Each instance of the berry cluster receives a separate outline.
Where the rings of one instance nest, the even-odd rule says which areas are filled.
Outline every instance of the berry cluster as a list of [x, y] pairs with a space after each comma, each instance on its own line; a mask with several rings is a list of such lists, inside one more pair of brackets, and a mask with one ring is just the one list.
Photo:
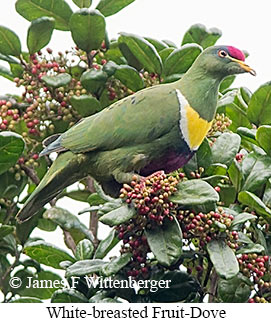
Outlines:
[[217, 113], [214, 120], [213, 121], [211, 129], [209, 130], [208, 137], [211, 137], [217, 134], [218, 133], [222, 133], [226, 131], [231, 124], [232, 122], [228, 117], [224, 115], [224, 113], [221, 114]]
[[260, 279], [256, 285], [256, 287], [255, 285], [256, 295], [248, 300], [249, 303], [271, 303], [271, 282], [265, 281], [262, 279]]
[[159, 75], [154, 73], [150, 73], [146, 71], [142, 72], [144, 73], [140, 73], [140, 75], [143, 80], [145, 84], [145, 87], [149, 87], [154, 86], [160, 84], [161, 79], [160, 81], [159, 76]]
[[116, 101], [121, 99], [133, 93], [133, 91], [132, 91], [125, 86], [117, 79], [113, 77], [112, 77], [107, 81], [106, 86], [108, 93], [108, 99], [111, 101]]
[[260, 256], [255, 253], [251, 253], [253, 254], [244, 254], [239, 258], [238, 259], [240, 270], [245, 276], [249, 277], [253, 277], [254, 281], [256, 282], [264, 276], [267, 269], [269, 257], [267, 256]]
[[124, 184], [124, 185], [120, 192], [120, 198], [124, 199], [128, 204], [133, 203], [134, 207], [138, 209], [138, 214], [147, 218], [147, 222], [151, 222], [160, 225], [162, 225], [166, 216], [169, 220], [173, 220], [173, 216], [171, 215], [171, 211], [176, 209], [176, 205], [169, 201], [169, 197], [177, 190], [176, 186], [180, 179], [184, 177], [183, 173], [179, 174], [178, 178], [171, 175], [166, 175], [162, 172], [149, 176], [145, 181], [141, 183], [137, 181], [137, 177], [131, 182], [131, 186]]
[[241, 153], [237, 153], [235, 157], [236, 161], [240, 163], [242, 162], [244, 155]]
[[183, 231], [183, 237], [186, 239], [199, 239], [194, 243], [200, 247], [203, 247], [214, 238], [217, 238], [221, 235], [225, 236], [227, 242], [230, 247], [234, 249], [238, 247], [237, 241], [238, 237], [238, 233], [235, 231], [230, 231], [229, 228], [231, 225], [234, 216], [224, 213], [223, 208], [219, 207], [217, 212], [211, 211], [206, 214], [201, 212], [199, 213], [192, 212], [188, 210], [179, 210], [177, 216]]
[[0, 100], [0, 131], [6, 131], [4, 130], [14, 131], [14, 125], [18, 123], [20, 117], [19, 112], [19, 111], [16, 106], [15, 108], [16, 103], [15, 100], [10, 99], [8, 100]]

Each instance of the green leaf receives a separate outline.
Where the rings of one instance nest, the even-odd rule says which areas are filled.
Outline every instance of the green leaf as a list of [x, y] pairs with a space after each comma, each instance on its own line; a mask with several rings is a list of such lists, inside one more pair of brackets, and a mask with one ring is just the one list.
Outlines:
[[182, 232], [180, 227], [178, 221], [174, 218], [173, 222], [167, 219], [162, 226], [156, 226], [152, 228], [145, 230], [146, 237], [151, 250], [159, 263], [165, 266], [170, 266], [178, 261], [182, 253]]
[[126, 204], [121, 206], [120, 207], [113, 210], [111, 212], [107, 213], [99, 218], [99, 221], [110, 226], [113, 226], [121, 224], [126, 222], [136, 215], [136, 210], [132, 207]]
[[6, 61], [7, 62], [11, 64], [15, 64], [18, 65], [20, 64], [18, 60], [10, 56], [4, 55], [0, 53], [0, 60]]
[[14, 231], [14, 227], [9, 225], [1, 225], [0, 223], [0, 240], [6, 236]]
[[81, 49], [89, 53], [91, 50], [100, 48], [101, 44], [105, 37], [105, 20], [103, 15], [99, 11], [95, 10], [82, 9], [72, 14], [71, 18], [69, 23], [72, 37], [76, 45]]
[[45, 82], [46, 85], [50, 87], [56, 88], [68, 85], [72, 79], [71, 75], [67, 73], [59, 73], [61, 74], [53, 75], [45, 75], [42, 77], [42, 81]]
[[162, 41], [160, 41], [156, 39], [149, 37], [144, 37], [144, 39], [145, 39], [155, 47], [158, 52], [162, 51], [164, 49], [168, 48], [168, 45]]
[[88, 303], [88, 299], [81, 293], [78, 291], [74, 289], [70, 289], [66, 288], [68, 289], [60, 289], [56, 291], [55, 292], [52, 296], [51, 301], [51, 303]]
[[45, 17], [43, 16], [51, 17], [55, 19], [55, 28], [57, 29], [66, 31], [69, 30], [69, 21], [71, 14], [72, 16], [72, 11], [68, 4], [63, 0], [48, 0], [44, 1], [36, 0], [17, 0], [15, 7], [17, 12], [22, 16], [29, 21], [32, 21], [38, 18]]
[[11, 30], [10, 29], [3, 26], [0, 26], [0, 53], [6, 55], [19, 56], [21, 53], [21, 43], [19, 37]]
[[92, 0], [71, 0], [80, 8], [89, 8], [91, 6], [92, 2]]
[[105, 72], [101, 70], [91, 69], [84, 72], [81, 77], [80, 80], [84, 88], [88, 90], [90, 92], [94, 94], [95, 93], [106, 83], [108, 76]]
[[271, 124], [271, 108], [270, 110], [271, 104], [271, 82], [268, 82], [261, 86], [256, 90], [252, 96], [248, 106], [247, 115], [250, 121], [257, 125], [257, 126], [262, 125], [266, 125]]
[[241, 137], [241, 138], [254, 144], [258, 145], [256, 138], [256, 129], [251, 129], [244, 127], [239, 127], [238, 129], [237, 127], [237, 132]]
[[0, 175], [0, 195], [2, 198], [6, 198], [10, 200], [11, 200], [22, 192], [27, 183], [27, 178], [24, 176], [21, 177], [20, 180], [16, 180], [13, 174], [8, 171]]
[[0, 76], [4, 77], [9, 80], [12, 81], [13, 81], [14, 77], [13, 73], [7, 68], [3, 66], [0, 65]]
[[72, 96], [70, 99], [70, 101], [73, 107], [82, 117], [86, 117], [96, 113], [100, 111], [102, 108], [100, 102], [94, 97], [90, 95], [84, 95], [86, 94], [79, 96]]
[[77, 201], [84, 202], [86, 202], [90, 194], [90, 192], [86, 190], [82, 190], [78, 189], [80, 190], [76, 190], [68, 192], [63, 193], [63, 195], [68, 197]]
[[82, 260], [78, 261], [67, 268], [66, 272], [66, 276], [68, 277], [73, 276], [83, 276], [89, 274], [96, 273], [100, 272], [102, 268], [107, 262], [104, 261], [99, 259], [94, 259], [90, 260]]
[[231, 224], [231, 227], [235, 227], [236, 226], [244, 223], [248, 221], [253, 220], [257, 218], [255, 215], [249, 213], [243, 212], [245, 213], [241, 213], [234, 217], [234, 219]]
[[259, 127], [256, 133], [256, 139], [260, 145], [266, 152], [270, 157], [271, 155], [271, 139], [270, 141], [271, 135], [271, 126], [267, 125], [265, 125]]
[[109, 251], [113, 249], [115, 245], [119, 242], [115, 229], [112, 229], [109, 234], [104, 240], [100, 241], [98, 246], [95, 252], [94, 257], [96, 259], [102, 259], [107, 255]]
[[232, 163], [236, 155], [239, 150], [241, 139], [239, 135], [232, 133], [223, 133], [223, 134], [219, 136], [215, 142], [212, 147], [212, 151], [213, 163], [219, 163], [224, 164], [228, 166]]
[[40, 218], [38, 219], [38, 223], [37, 227], [41, 230], [49, 232], [55, 231], [57, 227], [57, 224], [53, 222], [50, 220], [42, 218]]
[[222, 279], [219, 280], [218, 287], [218, 295], [224, 303], [244, 303], [248, 301], [251, 291], [249, 282], [246, 277], [239, 273], [238, 275], [228, 280]]
[[211, 240], [207, 245], [207, 249], [208, 253], [218, 275], [223, 278], [228, 279], [232, 278], [239, 273], [239, 265], [233, 250], [224, 242], [226, 241], [218, 240]]
[[240, 248], [241, 249], [238, 249], [236, 253], [238, 254], [253, 253], [261, 253], [265, 250], [264, 246], [263, 246], [260, 244], [256, 244], [252, 243]]
[[98, 206], [105, 203], [105, 200], [100, 197], [97, 193], [93, 193], [88, 197], [87, 202], [88, 202], [90, 206]]
[[79, 221], [79, 219], [68, 211], [64, 209], [57, 207], [53, 207], [49, 209], [43, 214], [44, 218], [52, 221], [57, 224], [64, 230], [70, 232], [76, 244], [81, 240], [85, 238], [86, 238], [92, 241], [94, 239], [92, 234], [84, 224]]
[[20, 298], [9, 301], [9, 303], [43, 303], [40, 299], [33, 297], [20, 297]]
[[218, 39], [222, 36], [222, 32], [219, 29], [215, 28], [207, 29], [204, 25], [200, 24], [193, 24], [188, 30], [185, 34], [182, 41], [182, 45], [186, 44], [187, 43], [196, 43], [200, 45], [205, 49], [206, 48], [214, 45]]
[[195, 205], [211, 203], [215, 203], [219, 201], [219, 197], [218, 193], [214, 190], [212, 186], [206, 182], [202, 180], [194, 179], [196, 180], [191, 180], [179, 183], [177, 186], [177, 191], [170, 197], [170, 201], [182, 205], [191, 206]]
[[178, 270], [169, 271], [156, 273], [151, 276], [151, 280], [162, 281], [166, 282], [169, 281], [168, 286], [170, 288], [160, 288], [155, 292], [150, 292], [150, 297], [152, 301], [160, 303], [161, 302], [172, 303], [185, 301], [193, 295], [200, 291], [200, 286], [198, 282], [190, 275], [184, 272]]
[[78, 260], [90, 259], [92, 257], [94, 250], [94, 246], [91, 241], [87, 239], [83, 239], [77, 244], [76, 249], [75, 258]]
[[221, 83], [219, 88], [219, 92], [223, 92], [222, 93], [230, 87], [234, 81], [236, 77], [237, 76], [231, 75], [229, 76], [227, 76]]
[[39, 240], [41, 241], [37, 241], [27, 244], [27, 245], [24, 249], [25, 254], [29, 256], [31, 258], [43, 264], [57, 269], [61, 269], [59, 263], [62, 261], [70, 260], [68, 261], [74, 262], [74, 258], [69, 255], [68, 253], [61, 249], [49, 243]]
[[253, 151], [245, 157], [242, 162], [241, 170], [243, 177], [242, 190], [245, 191], [255, 192], [258, 188], [262, 187], [271, 176], [271, 157], [264, 155], [259, 155]]
[[181, 74], [186, 72], [191, 66], [195, 60], [202, 51], [202, 47], [196, 44], [188, 44], [183, 46], [179, 49], [175, 49], [167, 58], [164, 64], [164, 71], [163, 71], [166, 76], [174, 74]]
[[212, 161], [212, 154], [210, 146], [208, 140], [205, 138], [204, 140], [197, 151], [190, 160], [183, 168], [187, 177], [191, 177], [190, 173], [193, 172], [198, 171], [200, 167], [206, 169], [211, 165]]
[[238, 194], [238, 201], [243, 204], [248, 206], [255, 210], [258, 214], [263, 216], [270, 224], [271, 222], [271, 209], [270, 209], [263, 203], [261, 199], [254, 194], [250, 192], [246, 191], [243, 191]]
[[117, 273], [125, 266], [131, 261], [132, 254], [130, 253], [125, 253], [120, 256], [112, 259], [111, 259], [109, 263], [105, 264], [102, 268], [102, 274], [106, 276], [107, 277], [113, 275]]
[[41, 17], [31, 22], [31, 24], [28, 30], [27, 39], [27, 46], [30, 54], [35, 54], [33, 53], [37, 52], [48, 44], [51, 38], [54, 29], [55, 23], [55, 22], [54, 18], [50, 17]]
[[115, 78], [119, 80], [128, 88], [135, 92], [143, 88], [144, 86], [144, 82], [143, 80], [135, 68], [132, 67], [127, 65], [120, 65], [116, 70], [114, 76]]
[[14, 166], [17, 161], [21, 155], [24, 149], [25, 145], [22, 137], [14, 132], [2, 131], [0, 134], [0, 174], [1, 174], [7, 171], [10, 167]]
[[[151, 73], [156, 73], [160, 75], [162, 71], [162, 64], [161, 59], [159, 55], [154, 46], [143, 38], [139, 36], [131, 34], [125, 33], [121, 33], [118, 41], [120, 49], [124, 56], [126, 58], [130, 65], [138, 69], [143, 65], [144, 69]], [[140, 64], [138, 66], [134, 64], [133, 60]]]
[[97, 7], [95, 8], [97, 9], [106, 17], [110, 16], [118, 12], [136, 0], [100, 0], [100, 1]]
[[164, 49], [160, 51], [159, 50], [159, 54], [162, 60], [163, 65], [164, 64], [169, 55], [176, 49], [173, 47], [168, 47]]
[[262, 200], [268, 207], [271, 207], [271, 184], [270, 179], [269, 179], [266, 185], [264, 193]]

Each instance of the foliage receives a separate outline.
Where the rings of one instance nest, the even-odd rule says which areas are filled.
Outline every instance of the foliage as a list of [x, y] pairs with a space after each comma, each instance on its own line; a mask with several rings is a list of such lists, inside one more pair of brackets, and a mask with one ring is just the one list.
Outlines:
[[[167, 175], [161, 173], [150, 177], [143, 188], [136, 180], [122, 188], [118, 200], [107, 196], [91, 178], [80, 181], [84, 188], [70, 192], [64, 191], [57, 197], [58, 201], [65, 196], [89, 203], [89, 207], [79, 213], [90, 212], [90, 229], [81, 223], [80, 218], [61, 208], [55, 207], [56, 200], [52, 200], [50, 209], [41, 209], [36, 217], [22, 224], [17, 224], [14, 216], [42, 178], [51, 163], [50, 158], [39, 157], [43, 140], [53, 134], [66, 131], [82, 118], [96, 113], [116, 101], [144, 88], [178, 79], [186, 72], [203, 49], [214, 44], [221, 37], [221, 31], [196, 24], [185, 33], [180, 47], [167, 40], [158, 40], [122, 32], [116, 41], [107, 39], [106, 17], [115, 14], [134, 0], [101, 0], [95, 9], [90, 9], [92, 0], [72, 0], [80, 8], [74, 13], [64, 0], [49, 0], [41, 4], [36, 0], [17, 0], [16, 11], [30, 22], [27, 38], [28, 53], [22, 52], [20, 40], [15, 32], [5, 27], [0, 26], [0, 60], [7, 62], [10, 68], [0, 67], [0, 74], [25, 90], [21, 96], [4, 95], [0, 96], [0, 286], [5, 302], [38, 302], [50, 298], [52, 302], [174, 302], [182, 301], [249, 302], [271, 302], [270, 258], [271, 252], [271, 155], [270, 132], [271, 127], [270, 100], [271, 85], [267, 82], [252, 94], [247, 88], [231, 88], [234, 77], [226, 78], [221, 85], [217, 113], [211, 130], [195, 155], [184, 168]], [[155, 292], [143, 287], [136, 294], [133, 288], [112, 290], [87, 287], [84, 276], [93, 274], [102, 278], [145, 280], [171, 280], [168, 289], [160, 288]], [[46, 47], [55, 29], [69, 31], [75, 44], [73, 48], [57, 53]], [[31, 234], [36, 227], [49, 232], [59, 227], [63, 232], [67, 251], [37, 238], [33, 238]], [[61, 281], [61, 276], [45, 269], [43, 265], [63, 270], [64, 285], [42, 289], [26, 289], [27, 277], [41, 280]], [[102, 241], [97, 240], [98, 216], [101, 223], [113, 227], [108, 236]], [[22, 287], [15, 289], [8, 285], [11, 276], [21, 277]], [[72, 288], [72, 276], [80, 276], [79, 284]], [[121, 252], [112, 257], [107, 256], [113, 248]]]

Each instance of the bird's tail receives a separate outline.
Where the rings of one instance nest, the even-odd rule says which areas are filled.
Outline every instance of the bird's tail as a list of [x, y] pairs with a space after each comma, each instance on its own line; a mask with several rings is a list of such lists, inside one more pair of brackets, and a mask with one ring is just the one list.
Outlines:
[[38, 212], [44, 205], [50, 201], [62, 191], [66, 187], [72, 184], [82, 178], [87, 176], [87, 170], [88, 156], [85, 154], [75, 154], [69, 151], [67, 151], [59, 155], [43, 178], [40, 183], [35, 190], [30, 196], [16, 216], [17, 220], [21, 223], [27, 220]]

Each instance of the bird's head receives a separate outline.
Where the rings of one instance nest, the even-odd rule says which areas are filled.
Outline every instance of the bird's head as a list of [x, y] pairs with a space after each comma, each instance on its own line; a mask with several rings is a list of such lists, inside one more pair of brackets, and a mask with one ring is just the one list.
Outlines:
[[250, 67], [245, 63], [245, 57], [244, 53], [240, 50], [232, 46], [214, 46], [208, 48], [201, 53], [197, 60], [203, 70], [204, 69], [205, 73], [211, 74], [219, 77], [223, 78], [229, 75], [239, 74], [247, 72], [255, 76], [256, 72]]

